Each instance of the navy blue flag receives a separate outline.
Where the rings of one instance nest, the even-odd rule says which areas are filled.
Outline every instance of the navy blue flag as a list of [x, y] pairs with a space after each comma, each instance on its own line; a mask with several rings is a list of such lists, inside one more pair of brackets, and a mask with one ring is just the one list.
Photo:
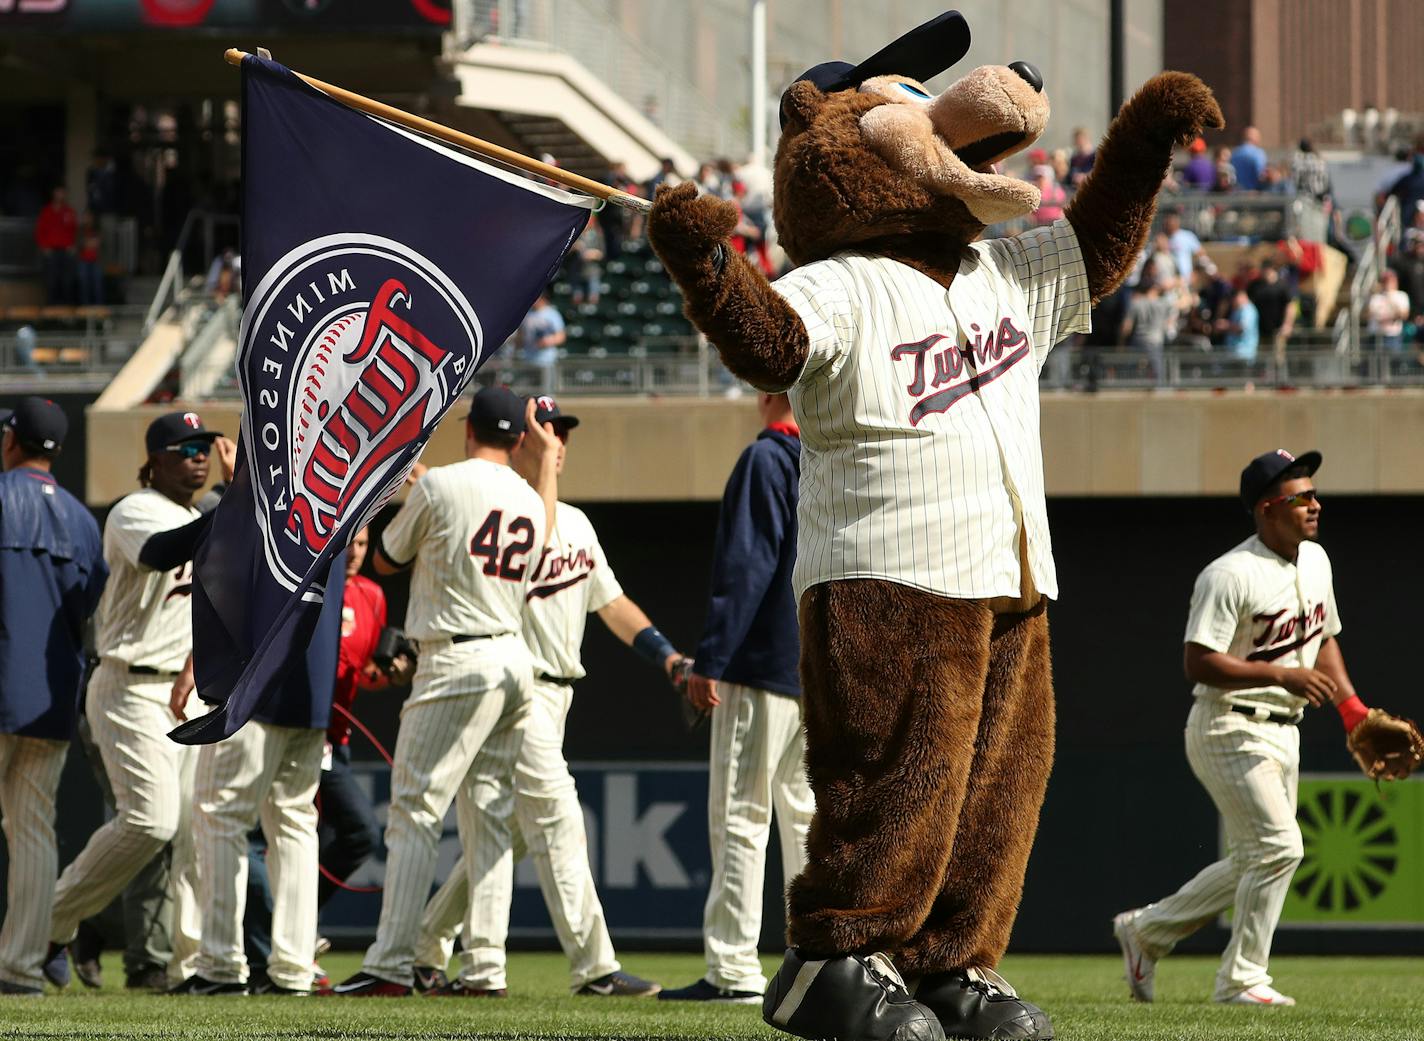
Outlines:
[[170, 736], [183, 744], [211, 743], [229, 736], [256, 714], [282, 715], [270, 702], [311, 642], [333, 558], [399, 489], [438, 422], [465, 390], [477, 369], [515, 330], [586, 222], [594, 201], [511, 174], [334, 101], [276, 63], [248, 55], [243, 62], [243, 309], [236, 370], [244, 402], [238, 469], [195, 560], [193, 607], [195, 674], [200, 693], [221, 707], [174, 730]]

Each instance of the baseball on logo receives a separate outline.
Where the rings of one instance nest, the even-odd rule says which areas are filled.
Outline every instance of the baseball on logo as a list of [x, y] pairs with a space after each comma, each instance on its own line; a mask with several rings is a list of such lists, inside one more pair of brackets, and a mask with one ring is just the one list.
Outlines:
[[425, 258], [393, 240], [354, 235], [330, 236], [302, 245], [275, 264], [255, 290], [243, 315], [239, 374], [253, 407], [244, 419], [244, 432], [268, 563], [274, 577], [286, 587], [296, 588], [317, 556], [351, 520], [359, 528], [390, 498], [415, 460], [410, 446], [422, 442], [467, 384], [480, 359], [483, 343], [480, 323], [467, 299], [446, 275]]

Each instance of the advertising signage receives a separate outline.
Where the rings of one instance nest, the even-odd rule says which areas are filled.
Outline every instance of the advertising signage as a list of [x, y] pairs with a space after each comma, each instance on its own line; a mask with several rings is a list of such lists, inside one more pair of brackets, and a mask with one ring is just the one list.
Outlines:
[[52, 33], [157, 32], [266, 29], [279, 31], [418, 32], [439, 33], [450, 26], [452, 0], [0, 0], [0, 32], [21, 29]]

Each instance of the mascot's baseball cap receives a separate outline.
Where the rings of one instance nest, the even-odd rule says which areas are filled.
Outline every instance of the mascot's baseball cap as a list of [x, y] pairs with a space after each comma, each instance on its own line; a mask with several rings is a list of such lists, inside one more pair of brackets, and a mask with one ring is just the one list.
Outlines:
[[536, 397], [536, 420], [539, 424], [552, 423], [556, 429], [566, 431], [578, 426], [580, 421], [576, 416], [562, 413], [557, 401], [548, 395], [541, 395]]
[[495, 434], [522, 434], [525, 430], [525, 405], [523, 399], [504, 386], [481, 388], [473, 397], [470, 410], [466, 418], [476, 433]]
[[168, 413], [159, 417], [152, 422], [147, 429], [145, 438], [146, 448], [150, 454], [162, 451], [171, 446], [194, 440], [211, 440], [224, 435], [220, 432], [206, 429], [197, 413], [189, 411]]
[[38, 447], [50, 453], [62, 447], [68, 428], [67, 418], [62, 409], [51, 400], [29, 395], [19, 401], [14, 409], [0, 410], [0, 424], [12, 430], [19, 441], [26, 445]]
[[1322, 463], [1322, 454], [1317, 451], [1308, 451], [1296, 457], [1284, 449], [1277, 449], [1256, 457], [1243, 469], [1240, 479], [1240, 499], [1247, 512], [1251, 513], [1266, 491], [1286, 470], [1297, 467], [1305, 468], [1307, 475], [1313, 475]]
[[[824, 93], [854, 88], [866, 80], [880, 75], [901, 75], [923, 82], [951, 67], [964, 57], [970, 47], [970, 32], [966, 19], [957, 11], [948, 11], [908, 32], [857, 65], [836, 61], [821, 63], [804, 72], [795, 82], [809, 81]], [[786, 118], [783, 92], [780, 122], [784, 128]]]

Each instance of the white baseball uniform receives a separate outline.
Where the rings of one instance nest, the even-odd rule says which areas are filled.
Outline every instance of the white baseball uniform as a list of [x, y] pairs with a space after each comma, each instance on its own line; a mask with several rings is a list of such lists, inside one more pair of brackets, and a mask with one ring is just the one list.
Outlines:
[[[1019, 597], [1029, 585], [1051, 598], [1058, 594], [1043, 489], [1038, 374], [1052, 347], [1070, 334], [1089, 331], [1090, 297], [1080, 249], [1071, 224], [1063, 220], [1021, 235], [969, 244], [948, 290], [915, 269], [889, 258], [848, 252], [795, 269], [773, 284], [803, 320], [810, 342], [808, 361], [788, 391], [802, 439], [798, 551], [793, 583], [797, 599], [810, 586], [835, 579], [880, 578], [956, 598]], [[1029, 575], [1022, 574], [1020, 544], [1024, 545]]]
[[708, 823], [713, 873], [704, 910], [704, 951], [708, 968], [705, 979], [719, 989], [763, 993], [767, 984], [757, 952], [762, 919], [766, 848], [774, 809], [780, 843], [783, 879], [787, 883], [804, 869], [806, 840], [815, 807], [805, 770], [805, 739], [799, 698], [719, 680], [717, 688], [721, 703], [712, 712]]
[[[459, 829], [471, 886], [498, 877], [506, 890], [512, 888], [511, 836], [512, 776], [530, 703], [533, 664], [521, 634], [525, 599], [543, 550], [546, 519], [541, 498], [512, 468], [477, 458], [428, 471], [381, 536], [379, 550], [394, 564], [414, 563], [405, 632], [419, 643], [420, 656], [412, 691], [401, 712], [385, 840], [387, 859], [383, 901], [376, 941], [367, 951], [363, 968], [369, 975], [410, 986], [421, 916], [434, 874], [443, 820], [451, 801], [456, 800]], [[497, 937], [501, 959], [504, 936]]]
[[[50, 939], [51, 923], [48, 902], [58, 868], [58, 855], [55, 831], [55, 801], [68, 749], [68, 742], [0, 732], [0, 807], [9, 858], [5, 911], [0, 932], [0, 980], [26, 987], [44, 987], [41, 967]], [[26, 906], [25, 899], [36, 895], [47, 901], [45, 906]]]
[[[1229, 691], [1197, 683], [1186, 729], [1186, 749], [1189, 763], [1223, 817], [1229, 851], [1227, 857], [1207, 867], [1173, 895], [1132, 913], [1130, 921], [1150, 957], [1162, 957], [1178, 942], [1229, 908], [1234, 908], [1231, 937], [1215, 981], [1218, 1000], [1271, 981], [1267, 966], [1271, 943], [1292, 876], [1304, 852], [1296, 814], [1300, 737], [1295, 722], [1272, 722], [1266, 713], [1295, 720], [1308, 701], [1276, 685]], [[1322, 643], [1342, 630], [1334, 598], [1331, 564], [1323, 548], [1314, 542], [1301, 543], [1295, 563], [1281, 558], [1254, 535], [1207, 566], [1196, 581], [1184, 641], [1245, 660], [1275, 662], [1285, 667], [1313, 668]]]
[[[171, 571], [156, 571], [138, 562], [141, 549], [150, 536], [186, 525], [199, 516], [197, 509], [183, 507], [151, 487], [127, 495], [111, 509], [103, 533], [104, 554], [111, 573], [96, 614], [96, 648], [101, 660], [88, 685], [85, 712], [113, 789], [116, 815], [93, 834], [83, 850], [64, 870], [56, 886], [51, 938], [58, 943], [72, 941], [80, 922], [103, 909], [166, 844], [172, 840], [173, 954], [168, 976], [176, 982], [191, 973], [199, 937], [192, 835], [188, 822], [197, 749], [172, 742], [166, 735], [178, 722], [169, 708], [171, 687], [191, 649], [191, 562]], [[187, 707], [189, 717], [207, 710], [193, 695]]]
[[315, 799], [320, 777], [325, 730], [271, 725], [253, 720], [222, 742], [200, 746], [195, 780], [193, 816], [202, 914], [201, 948], [194, 968], [198, 977], [220, 983], [248, 982], [249, 968], [244, 951], [243, 922], [247, 895], [248, 833], [259, 818], [268, 841], [268, 871], [273, 893], [270, 955], [265, 973], [271, 982], [287, 990], [310, 991], [313, 978], [312, 954], [316, 941], [319, 843]]
[[[591, 981], [619, 969], [590, 868], [582, 809], [562, 750], [574, 681], [586, 675], [579, 655], [588, 615], [603, 609], [623, 595], [591, 523], [582, 511], [561, 501], [557, 506], [555, 533], [528, 594], [523, 633], [534, 662], [533, 703], [515, 769], [513, 863], [530, 853], [554, 928], [571, 967], [571, 989], [576, 991]], [[442, 967], [448, 964], [457, 930], [468, 906], [472, 923], [461, 975], [468, 986], [481, 989], [505, 986], [504, 938], [507, 934], [511, 890], [502, 882], [477, 889], [472, 901], [467, 874], [458, 863], [425, 910], [417, 962]]]

